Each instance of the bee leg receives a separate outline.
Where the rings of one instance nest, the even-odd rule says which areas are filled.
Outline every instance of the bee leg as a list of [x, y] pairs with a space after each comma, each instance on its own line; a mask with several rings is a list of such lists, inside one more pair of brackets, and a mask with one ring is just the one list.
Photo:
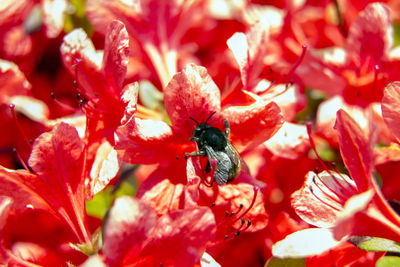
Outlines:
[[185, 152], [185, 158], [186, 160], [189, 156], [191, 157], [198, 156], [202, 156], [206, 155], [205, 151], [202, 151], [198, 150], [200, 151], [196, 151], [189, 153]]
[[195, 137], [190, 137], [189, 139], [190, 141], [194, 141], [198, 142], [199, 138]]
[[229, 137], [230, 131], [230, 126], [228, 121], [225, 117], [224, 120], [225, 132], [225, 136], [228, 137]]

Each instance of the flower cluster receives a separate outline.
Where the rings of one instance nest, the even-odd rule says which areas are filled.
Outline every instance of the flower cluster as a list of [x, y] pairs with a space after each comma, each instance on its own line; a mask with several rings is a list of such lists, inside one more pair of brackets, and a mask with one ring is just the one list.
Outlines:
[[0, 140], [0, 265], [13, 266], [351, 266], [389, 266], [400, 265], [400, 144], [400, 6], [394, 1], [256, 1], [200, 0], [188, 1], [166, 0], [34, 0], [19, 1], [5, 0], [0, 5], [0, 120], [4, 127]]

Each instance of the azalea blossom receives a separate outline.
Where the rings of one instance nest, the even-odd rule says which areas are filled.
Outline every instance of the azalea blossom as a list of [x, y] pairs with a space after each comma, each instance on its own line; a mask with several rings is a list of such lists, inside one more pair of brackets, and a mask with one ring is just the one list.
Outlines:
[[[398, 28], [400, 5], [395, 1], [321, 1], [171, 0], [111, 0], [67, 1], [63, 0], [19, 1], [4, 0], [0, 4], [0, 123], [3, 128], [0, 139], [0, 265], [13, 266], [266, 266], [400, 266], [399, 170], [400, 102]], [[214, 133], [207, 137], [198, 135], [203, 126]]]
[[[262, 193], [253, 187], [259, 185], [247, 172], [244, 162], [241, 171], [236, 179], [238, 183], [227, 185], [213, 189], [207, 187], [204, 182], [213, 180], [213, 174], [205, 178], [204, 167], [194, 159], [185, 159], [184, 153], [193, 151], [197, 148], [189, 140], [196, 125], [190, 118], [203, 122], [215, 111], [217, 112], [206, 123], [220, 127], [223, 115], [230, 123], [232, 144], [241, 147], [247, 142], [254, 145], [263, 139], [268, 139], [281, 125], [281, 116], [275, 103], [268, 103], [249, 93], [242, 93], [248, 96], [249, 104], [240, 107], [232, 106], [221, 111], [218, 89], [209, 76], [204, 68], [190, 64], [180, 73], [176, 74], [164, 91], [164, 100], [166, 108], [172, 123], [172, 127], [162, 121], [144, 120], [133, 117], [124, 125], [117, 130], [116, 143], [122, 159], [134, 163], [150, 163], [159, 162], [159, 166], [138, 189], [137, 196], [151, 204], [160, 215], [172, 210], [195, 205], [212, 206], [217, 222], [223, 222], [226, 218], [225, 212], [242, 213], [243, 217], [228, 218], [228, 222], [218, 228], [217, 236], [220, 240], [245, 228], [255, 231], [264, 228], [267, 223], [268, 216], [265, 212], [262, 199]], [[246, 126], [254, 130], [246, 132], [246, 138], [239, 129]]]
[[349, 29], [349, 34], [343, 47], [336, 46], [323, 50], [316, 50], [306, 56], [303, 63], [297, 70], [298, 75], [302, 76], [303, 82], [307, 85], [324, 92], [329, 95], [341, 95], [347, 103], [364, 107], [370, 103], [378, 101], [382, 98], [384, 86], [389, 82], [394, 80], [395, 76], [392, 70], [399, 63], [395, 52], [393, 48], [393, 36], [392, 19], [389, 8], [385, 4], [379, 3], [371, 3], [363, 11], [359, 13], [357, 18]]
[[[318, 174], [311, 172], [307, 174], [305, 183], [302, 188], [292, 195], [292, 205], [300, 217], [312, 225], [322, 227], [307, 230], [310, 236], [317, 236], [319, 231], [326, 236], [315, 242], [325, 246], [320, 247], [316, 246], [311, 248], [309, 252], [301, 252], [301, 248], [292, 252], [293, 256], [301, 254], [306, 255], [311, 255], [315, 253], [320, 253], [334, 247], [352, 235], [382, 237], [394, 240], [399, 240], [400, 227], [400, 218], [385, 200], [372, 175], [374, 165], [371, 144], [361, 130], [348, 114], [341, 110], [337, 114], [336, 127], [338, 134], [342, 157], [351, 177], [334, 171], [327, 170]], [[291, 238], [284, 241], [276, 247], [276, 255], [284, 255], [288, 251], [280, 251], [288, 244], [302, 238], [299, 233], [295, 233]], [[326, 232], [324, 228], [330, 228]]]
[[[114, 204], [109, 213], [109, 218], [106, 222], [104, 233], [104, 262], [109, 266], [129, 265], [142, 266], [156, 265], [179, 266], [190, 266], [200, 262], [204, 253], [207, 244], [212, 240], [215, 233], [215, 220], [210, 208], [202, 207], [172, 211], [158, 218], [154, 210], [146, 203], [137, 199], [126, 197], [121, 197]], [[160, 253], [154, 254], [155, 249]]]
[[[205, 68], [191, 64], [186, 67], [183, 71], [175, 75], [164, 91], [164, 103], [171, 122], [172, 126], [162, 121], [141, 119], [134, 116], [130, 117], [125, 124], [118, 128], [115, 136], [117, 148], [123, 160], [132, 163], [160, 163], [162, 167], [172, 164], [182, 164], [181, 172], [185, 172], [185, 164], [184, 153], [194, 151], [196, 146], [189, 140], [196, 126], [190, 117], [199, 122], [205, 122], [212, 112], [216, 112], [206, 123], [222, 128], [222, 117], [226, 118], [230, 124], [231, 133], [230, 138], [233, 145], [242, 150], [245, 145], [255, 145], [270, 138], [281, 127], [282, 119], [278, 106], [274, 102], [267, 103], [255, 95], [245, 92], [240, 93], [246, 97], [246, 104], [229, 106], [229, 102], [236, 100], [225, 99], [226, 108], [221, 106], [220, 92], [208, 74]], [[249, 131], [244, 132], [239, 129], [246, 127]], [[166, 155], [165, 151], [170, 151]]]
[[[34, 143], [31, 156], [28, 162], [30, 170], [12, 170], [1, 167], [0, 173], [1, 184], [0, 189], [1, 195], [9, 197], [6, 201], [7, 207], [2, 215], [4, 222], [2, 241], [6, 255], [12, 260], [19, 257], [19, 250], [25, 248], [19, 246], [18, 239], [22, 237], [21, 241], [28, 241], [19, 232], [27, 226], [27, 221], [37, 221], [43, 227], [41, 220], [46, 220], [55, 231], [62, 226], [61, 231], [67, 233], [62, 235], [57, 244], [42, 242], [38, 244], [41, 248], [36, 251], [40, 253], [53, 250], [52, 244], [59, 246], [63, 245], [72, 250], [67, 243], [81, 244], [87, 246], [89, 250], [93, 248], [92, 239], [84, 204], [85, 194], [83, 144], [74, 127], [62, 123], [51, 132], [42, 134]], [[7, 223], [13, 213], [20, 217], [23, 223], [18, 223], [19, 227]], [[32, 236], [33, 249], [31, 253], [35, 254], [35, 241], [38, 237]], [[24, 257], [25, 253], [21, 252], [22, 260], [32, 260]], [[38, 234], [46, 228], [37, 228]], [[37, 214], [37, 210], [46, 212]], [[32, 255], [34, 261], [36, 256]]]

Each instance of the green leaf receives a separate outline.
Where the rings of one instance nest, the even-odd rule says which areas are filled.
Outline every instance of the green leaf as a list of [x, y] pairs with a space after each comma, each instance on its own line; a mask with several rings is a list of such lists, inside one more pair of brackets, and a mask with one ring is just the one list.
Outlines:
[[304, 258], [287, 258], [283, 259], [274, 257], [272, 257], [265, 265], [264, 267], [305, 267], [306, 265], [306, 259]]
[[133, 173], [138, 166], [128, 165], [123, 166], [120, 176], [116, 185], [107, 187], [103, 190], [95, 195], [92, 200], [86, 202], [86, 208], [87, 214], [102, 220], [111, 206], [115, 198], [125, 195], [135, 196], [138, 186], [136, 180], [133, 175]]
[[395, 22], [393, 26], [394, 32], [394, 47], [398, 46], [399, 44], [400, 46], [400, 22]]
[[386, 256], [381, 258], [377, 261], [375, 266], [378, 267], [387, 267], [400, 266], [400, 257], [394, 256]]
[[144, 80], [146, 81], [141, 81], [139, 84], [139, 97], [143, 105], [148, 108], [153, 109], [159, 110], [163, 109], [163, 95], [150, 81]]
[[85, 5], [86, 7], [86, 0], [71, 0], [68, 7], [67, 12], [65, 19], [64, 26], [64, 31], [68, 33], [69, 32], [77, 28], [83, 28], [88, 35], [90, 37], [93, 31], [93, 28], [86, 16]]
[[361, 236], [354, 236], [350, 238], [349, 242], [350, 242], [359, 248], [368, 251], [381, 252], [385, 252], [400, 253], [400, 244], [394, 241], [387, 239], [375, 237]]
[[314, 121], [317, 113], [318, 108], [322, 101], [328, 97], [323, 93], [319, 91], [311, 89], [312, 88], [306, 88], [305, 93], [306, 98], [307, 96], [307, 105], [304, 110], [301, 111], [297, 114], [295, 119], [297, 122]]
[[111, 194], [111, 188], [107, 188], [102, 191], [98, 193], [94, 196], [92, 200], [86, 202], [86, 210], [87, 214], [97, 218], [102, 219], [105, 215], [108, 210], [111, 206], [113, 201], [113, 197]]

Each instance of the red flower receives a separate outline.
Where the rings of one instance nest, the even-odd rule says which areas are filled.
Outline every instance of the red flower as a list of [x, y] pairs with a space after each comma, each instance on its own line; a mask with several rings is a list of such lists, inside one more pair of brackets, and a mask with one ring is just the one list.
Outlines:
[[[92, 246], [91, 234], [88, 225], [88, 221], [85, 209], [85, 205], [84, 160], [84, 145], [75, 129], [67, 124], [61, 123], [49, 133], [45, 133], [36, 139], [33, 148], [31, 156], [28, 163], [32, 171], [20, 170], [16, 171], [3, 168], [0, 169], [0, 194], [4, 196], [8, 196], [13, 200], [9, 207], [17, 215], [22, 214], [30, 210], [42, 210], [63, 223], [65, 230], [67, 228], [72, 238], [63, 242], [81, 243], [85, 243], [88, 247]], [[8, 235], [18, 235], [18, 231], [21, 232], [23, 228], [11, 230]], [[24, 220], [20, 225], [26, 227], [29, 221]], [[4, 237], [7, 230], [5, 228], [2, 236]], [[18, 241], [18, 239], [9, 241], [12, 243]], [[12, 223], [9, 227], [13, 227]]]
[[365, 132], [369, 132], [369, 125], [370, 121], [374, 121], [374, 134], [379, 141], [384, 144], [388, 144], [394, 140], [394, 136], [393, 135], [386, 125], [382, 117], [380, 105], [378, 102], [372, 103], [365, 107], [361, 107], [356, 105], [351, 105], [345, 102], [341, 96], [335, 96], [322, 102], [318, 108], [316, 122], [316, 128], [315, 132], [329, 142], [332, 148], [336, 148], [339, 146], [338, 141], [338, 137], [334, 128], [337, 111], [341, 109], [345, 110], [348, 113], [356, 120], [358, 124]]
[[[76, 80], [83, 110], [86, 114], [86, 127], [85, 138], [88, 146], [86, 159], [89, 167], [95, 162], [95, 170], [86, 169], [87, 175], [92, 177], [91, 182], [101, 181], [102, 185], [95, 188], [95, 184], [88, 183], [88, 192], [92, 192], [89, 198], [102, 189], [117, 173], [119, 168], [115, 153], [111, 147], [114, 143], [114, 131], [126, 117], [130, 117], [136, 110], [138, 84], [128, 84], [124, 86], [124, 82], [129, 56], [129, 37], [124, 25], [118, 21], [114, 21], [108, 25], [103, 56], [95, 50], [93, 44], [82, 30], [75, 30], [66, 36], [61, 47], [61, 54], [65, 65]], [[101, 176], [99, 162], [106, 162], [109, 154], [114, 161], [112, 168]]]
[[394, 69], [397, 69], [399, 62], [391, 53], [393, 46], [393, 36], [392, 20], [389, 7], [381, 3], [372, 3], [367, 6], [358, 16], [356, 20], [349, 29], [349, 34], [343, 47], [333, 47], [328, 50], [316, 51], [307, 55], [303, 62], [299, 67], [296, 72], [306, 85], [312, 88], [323, 91], [329, 95], [342, 95], [346, 102], [364, 107], [373, 102], [380, 101], [382, 96], [384, 87], [388, 81], [393, 80], [396, 76]]
[[45, 45], [49, 40], [58, 37], [63, 30], [64, 22], [64, 18], [67, 7], [67, 1], [63, 0], [53, 1], [36, 1], [29, 0], [20, 2], [10, 1], [3, 1], [0, 11], [0, 58], [6, 59], [14, 62], [25, 72], [30, 73], [34, 67], [35, 61], [44, 51]]
[[400, 82], [395, 82], [390, 84], [385, 88], [382, 100], [382, 115], [392, 134], [395, 136], [396, 140], [387, 147], [380, 147], [375, 150], [376, 154], [375, 162], [377, 166], [377, 169], [382, 179], [382, 191], [389, 200], [400, 200], [399, 194], [400, 190], [398, 180], [400, 178], [397, 171], [400, 167], [399, 163], [400, 155], [399, 139], [400, 135], [400, 126], [399, 122], [400, 116]]
[[[137, 196], [151, 205], [159, 215], [165, 214], [171, 211], [200, 206], [213, 207], [212, 211], [218, 223], [217, 237], [210, 240], [215, 245], [219, 244], [226, 236], [230, 238], [242, 231], [257, 231], [266, 227], [268, 219], [264, 206], [262, 190], [255, 188], [259, 183], [249, 175], [244, 163], [241, 172], [234, 182], [221, 186], [207, 187], [201, 181], [212, 179], [213, 173], [205, 175], [204, 169], [197, 159], [184, 160], [184, 153], [196, 150], [195, 145], [188, 140], [197, 126], [189, 117], [203, 123], [212, 113], [217, 112], [206, 122], [222, 130], [222, 115], [230, 122], [232, 144], [241, 150], [248, 146], [255, 146], [267, 139], [277, 131], [283, 122], [278, 108], [275, 103], [267, 103], [251, 93], [241, 93], [247, 97], [247, 103], [242, 105], [227, 105], [221, 108], [219, 91], [204, 68], [191, 64], [186, 67], [183, 71], [175, 75], [164, 91], [164, 103], [172, 125], [160, 121], [140, 119], [136, 117], [131, 117], [128, 122], [116, 131], [116, 143], [122, 159], [135, 164], [143, 163], [148, 164], [159, 162], [159, 166], [138, 189]], [[233, 215], [227, 217], [226, 212]]]
[[155, 212], [149, 205], [142, 201], [129, 197], [122, 197], [117, 199], [113, 206], [110, 210], [104, 226], [104, 244], [103, 251], [106, 263], [110, 266], [151, 266], [155, 265], [174, 266], [192, 266], [199, 262], [205, 251], [207, 245], [214, 239], [215, 233], [215, 220], [210, 208], [202, 207], [179, 210], [169, 212], [158, 218]]
[[[31, 151], [31, 145], [29, 141], [35, 138], [47, 128], [44, 125], [48, 116], [48, 109], [41, 101], [31, 96], [31, 85], [27, 80], [25, 76], [15, 64], [11, 62], [0, 60], [0, 90], [1, 94], [0, 101], [0, 120], [4, 128], [8, 129], [8, 131], [2, 131], [0, 139], [0, 148], [2, 152], [0, 154], [0, 165], [12, 168], [21, 164], [20, 159], [23, 165], [28, 158]], [[12, 136], [9, 132], [13, 132]]]
[[[293, 74], [296, 68], [301, 62], [304, 56], [305, 51], [305, 47], [297, 60], [286, 74], [279, 76], [272, 74], [272, 68], [265, 63], [268, 61], [268, 65], [274, 64], [278, 59], [274, 58], [274, 62], [269, 62], [267, 50], [267, 46], [269, 39], [269, 24], [265, 19], [261, 18], [259, 22], [252, 26], [246, 34], [239, 32], [235, 33], [227, 42], [227, 44], [234, 56], [239, 67], [241, 80], [244, 90], [250, 91], [261, 96], [266, 101], [273, 101], [277, 103], [282, 110], [285, 120], [290, 121], [294, 119], [296, 112], [305, 107], [305, 100], [304, 96], [300, 94], [300, 88], [296, 85], [290, 85], [293, 81]], [[266, 76], [275, 81], [266, 81]]]
[[351, 179], [346, 175], [326, 170], [320, 174], [310, 173], [306, 176], [306, 181], [303, 187], [292, 195], [292, 204], [298, 215], [307, 222], [318, 227], [331, 227], [336, 239], [340, 241], [343, 237], [355, 235], [363, 235], [381, 237], [399, 241], [400, 237], [400, 218], [390, 207], [383, 197], [372, 175], [374, 165], [370, 140], [366, 138], [363, 132], [351, 118], [348, 114], [341, 110], [337, 114], [336, 127], [338, 134], [342, 158], [349, 172]]
[[116, 130], [116, 147], [124, 161], [136, 164], [145, 163], [145, 164], [158, 163], [162, 166], [167, 166], [175, 162], [182, 164], [183, 171], [185, 162], [181, 160], [186, 152], [190, 152], [195, 150], [194, 144], [189, 140], [196, 126], [190, 117], [200, 122], [205, 122], [212, 112], [216, 112], [207, 123], [222, 129], [222, 115], [230, 122], [231, 133], [230, 138], [233, 145], [240, 150], [249, 145], [256, 145], [270, 138], [282, 125], [282, 118], [279, 112], [279, 107], [273, 102], [268, 103], [250, 93], [242, 93], [247, 99], [247, 103], [241, 106], [225, 102], [226, 106], [221, 108], [220, 92], [205, 69], [190, 63], [182, 72], [175, 75], [164, 91], [164, 102], [168, 116], [172, 124], [171, 126], [162, 121], [150, 120], [143, 120], [133, 116], [123, 125]]
[[[216, 206], [217, 221], [225, 216], [225, 211], [231, 212], [238, 211], [241, 203], [243, 207], [243, 212], [246, 208], [250, 208], [250, 217], [262, 216], [261, 222], [262, 226], [251, 228], [255, 230], [265, 227], [267, 216], [263, 208], [261, 192], [258, 197], [252, 187], [258, 183], [248, 175], [244, 163], [242, 170], [237, 179], [239, 183], [234, 185], [227, 185], [214, 191], [199, 187], [199, 181], [195, 177], [204, 177], [204, 171], [198, 167], [194, 171], [190, 164], [187, 171], [184, 153], [194, 151], [195, 147], [189, 140], [196, 125], [189, 117], [193, 118], [200, 122], [204, 122], [215, 110], [217, 112], [208, 121], [209, 125], [221, 126], [223, 115], [231, 124], [231, 141], [234, 146], [241, 147], [249, 143], [254, 146], [267, 139], [281, 126], [281, 118], [278, 108], [275, 103], [266, 103], [250, 93], [245, 93], [249, 100], [250, 104], [243, 106], [229, 106], [221, 111], [219, 91], [204, 68], [193, 65], [188, 65], [181, 73], [176, 74], [164, 91], [164, 101], [172, 126], [161, 121], [145, 120], [133, 117], [124, 125], [119, 128], [116, 133], [117, 148], [123, 160], [136, 164], [143, 163], [147, 164], [158, 163], [160, 167], [151, 174], [138, 190], [137, 196], [150, 202], [160, 215], [170, 210], [181, 208], [188, 204], [179, 197], [183, 197], [183, 191], [188, 179], [195, 179], [192, 191], [195, 195], [190, 204], [204, 205], [209, 206], [215, 202]], [[199, 189], [211, 195], [204, 201], [199, 193]], [[254, 196], [254, 205], [263, 209], [261, 210], [249, 207]], [[219, 233], [229, 234], [230, 230], [225, 229]], [[240, 224], [240, 220], [236, 220], [236, 227]], [[188, 163], [192, 162], [190, 158]]]
[[[142, 58], [141, 63], [146, 62], [149, 58], [152, 64], [150, 68], [151, 71], [155, 70], [163, 89], [177, 71], [178, 65], [178, 61], [185, 50], [182, 39], [187, 30], [194, 27], [204, 25], [207, 12], [205, 7], [206, 1], [183, 2], [179, 1], [134, 1], [130, 2], [122, 1], [99, 1], [88, 1], [87, 6], [87, 13], [90, 20], [98, 31], [105, 34], [105, 26], [115, 19], [121, 20], [126, 25], [129, 35], [140, 48], [134, 48], [135, 56]], [[147, 57], [142, 56], [143, 51]], [[143, 74], [138, 73], [142, 79]]]
[[[123, 116], [125, 107], [122, 103], [121, 98], [124, 92], [131, 90], [134, 85], [127, 85], [124, 89], [123, 84], [125, 77], [129, 56], [129, 39], [124, 25], [118, 21], [113, 21], [107, 28], [107, 36], [103, 56], [95, 50], [93, 44], [84, 32], [80, 29], [74, 31], [65, 36], [64, 41], [60, 49], [64, 64], [76, 80], [83, 107], [89, 118], [96, 122], [100, 121], [104, 124], [103, 129], [104, 132], [109, 131], [108, 137], [119, 124]], [[88, 130], [95, 132], [93, 128]]]

